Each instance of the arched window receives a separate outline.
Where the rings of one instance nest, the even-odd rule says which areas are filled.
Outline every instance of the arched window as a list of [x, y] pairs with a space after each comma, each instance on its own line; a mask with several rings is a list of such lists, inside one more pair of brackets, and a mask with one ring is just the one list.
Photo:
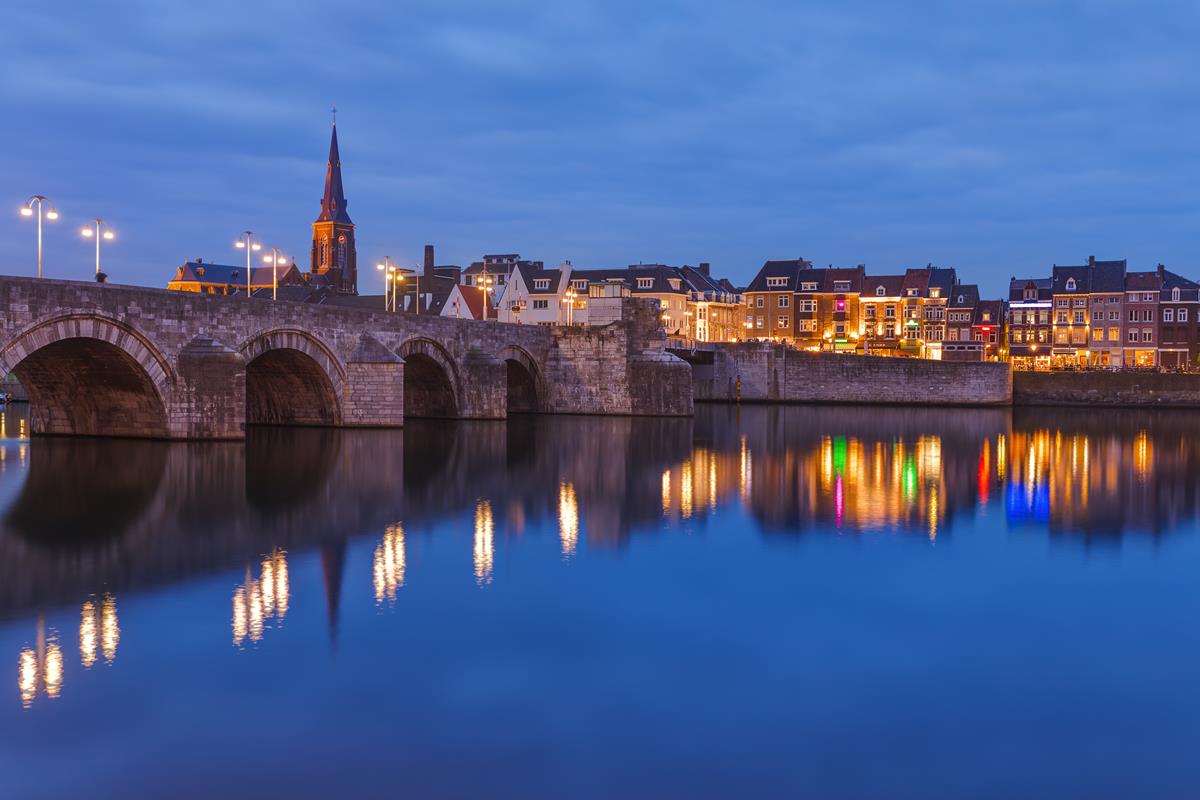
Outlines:
[[885, 287], [881, 285], [876, 288], [876, 295], [881, 297], [885, 295]]
[[1175, 287], [1172, 291], [1172, 300], [1176, 302], [1180, 300], [1180, 287]]
[[1066, 291], [1074, 291], [1076, 288], [1076, 282], [1073, 278], [1069, 278], [1066, 283]]

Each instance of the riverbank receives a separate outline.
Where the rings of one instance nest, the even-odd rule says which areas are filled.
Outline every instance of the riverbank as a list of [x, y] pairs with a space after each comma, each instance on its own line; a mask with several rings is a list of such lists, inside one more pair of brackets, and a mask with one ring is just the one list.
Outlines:
[[1200, 374], [1125, 371], [1119, 372], [1095, 371], [1073, 372], [1013, 372], [1013, 404], [1020, 406], [1149, 407], [1200, 408]]
[[698, 352], [693, 360], [693, 394], [695, 402], [712, 402], [917, 405], [922, 406], [1004, 406], [1012, 403], [1012, 373], [1007, 363], [975, 363], [875, 356], [852, 356], [802, 351], [783, 345], [756, 342], [722, 345], [712, 351]]

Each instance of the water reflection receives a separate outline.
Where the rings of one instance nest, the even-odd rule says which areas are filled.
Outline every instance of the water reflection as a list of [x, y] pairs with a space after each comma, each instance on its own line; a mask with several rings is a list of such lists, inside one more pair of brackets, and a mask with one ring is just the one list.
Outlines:
[[376, 605], [382, 605], [385, 601], [389, 604], [394, 604], [398, 589], [404, 585], [406, 562], [404, 531], [400, 524], [389, 525], [382, 539], [375, 548], [373, 562], [373, 583]]
[[232, 620], [233, 643], [240, 648], [245, 642], [256, 643], [262, 639], [265, 631], [282, 625], [288, 611], [290, 591], [286, 551], [275, 549], [261, 561], [258, 578], [252, 577], [250, 568], [246, 569], [245, 581], [234, 590]]
[[474, 548], [473, 557], [476, 582], [481, 586], [491, 583], [494, 560], [494, 524], [491, 503], [486, 500], [479, 500], [476, 504], [474, 522]]
[[[749, 515], [765, 535], [892, 533], [919, 535], [935, 542], [954, 533], [959, 516], [996, 510], [1014, 527], [1040, 526], [1052, 534], [1097, 537], [1173, 531], [1200, 516], [1200, 446], [1189, 436], [1200, 416], [1184, 411], [1131, 412], [789, 408], [701, 408], [694, 420], [542, 419], [480, 424], [413, 423], [406, 432], [255, 431], [245, 444], [170, 444], [137, 442], [0, 439], [0, 475], [8, 486], [0, 531], [0, 614], [11, 615], [68, 603], [78, 611], [80, 664], [85, 668], [115, 659], [121, 635], [114, 592], [163, 583], [197, 572], [243, 565], [245, 577], [232, 589], [230, 627], [234, 646], [255, 645], [286, 620], [291, 602], [288, 552], [319, 551], [331, 634], [335, 636], [343, 583], [368, 584], [377, 605], [392, 604], [408, 578], [410, 538], [470, 510], [472, 575], [481, 588], [493, 582], [497, 552], [547, 524], [557, 533], [556, 551], [567, 561], [588, 548], [619, 548], [631, 537], [676, 528], [684, 533], [729, 510]], [[60, 693], [63, 670], [60, 639], [39, 622], [37, 640], [19, 651], [19, 682], [23, 702]], [[346, 540], [360, 533], [379, 536], [368, 574], [356, 575], [346, 563]], [[0, 432], [25, 429], [11, 411], [0, 416]]]

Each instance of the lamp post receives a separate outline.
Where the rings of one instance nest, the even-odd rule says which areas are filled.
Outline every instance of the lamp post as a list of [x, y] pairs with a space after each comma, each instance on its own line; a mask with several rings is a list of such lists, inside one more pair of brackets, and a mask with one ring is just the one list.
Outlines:
[[392, 283], [392, 274], [396, 270], [389, 256], [384, 256], [383, 262], [377, 263], [377, 269], [383, 273], [385, 284], [385, 310], [391, 310], [390, 294]]
[[[37, 277], [42, 279], [43, 251], [43, 235], [42, 231], [43, 217], [43, 205], [50, 201], [44, 196], [34, 194], [20, 210], [20, 214], [25, 217], [30, 217], [34, 215], [34, 209], [36, 205], [37, 225]], [[58, 213], [52, 205], [45, 213], [45, 218], [53, 221], [58, 219]]]
[[286, 261], [286, 257], [279, 252], [278, 248], [271, 247], [271, 255], [263, 257], [264, 262], [272, 264], [273, 270], [273, 292], [272, 297], [273, 301], [277, 301], [278, 277], [278, 266], [281, 258]]
[[565, 304], [567, 313], [566, 318], [566, 323], [568, 327], [573, 326], [573, 312], [575, 300], [578, 295], [575, 289], [568, 289], [562, 301]]
[[251, 277], [252, 273], [251, 264], [251, 252], [261, 250], [261, 244], [253, 239], [254, 235], [252, 231], [246, 230], [235, 243], [236, 248], [246, 250], [246, 294], [248, 299], [251, 294]]
[[93, 227], [86, 227], [81, 230], [81, 234], [86, 238], [95, 238], [95, 273], [99, 281], [101, 273], [101, 239], [108, 241], [112, 241], [116, 236], [113, 232], [102, 219], [96, 218], [93, 223]]
[[487, 272], [482, 272], [480, 280], [480, 287], [483, 293], [483, 319], [485, 322], [488, 318], [489, 302], [489, 295], [492, 290], [493, 279]]

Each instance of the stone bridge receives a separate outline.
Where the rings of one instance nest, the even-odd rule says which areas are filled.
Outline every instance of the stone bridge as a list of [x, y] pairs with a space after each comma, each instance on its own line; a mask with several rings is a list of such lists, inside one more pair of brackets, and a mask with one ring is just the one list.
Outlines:
[[590, 317], [606, 324], [585, 328], [542, 327], [234, 297], [203, 295], [117, 285], [0, 276], [0, 374], [14, 373], [29, 394], [32, 433], [45, 434], [187, 439], [240, 439], [248, 424], [354, 427], [400, 427], [406, 417], [501, 419], [513, 412], [685, 416], [692, 413], [691, 368], [667, 351], [655, 303], [631, 298], [593, 298]]

